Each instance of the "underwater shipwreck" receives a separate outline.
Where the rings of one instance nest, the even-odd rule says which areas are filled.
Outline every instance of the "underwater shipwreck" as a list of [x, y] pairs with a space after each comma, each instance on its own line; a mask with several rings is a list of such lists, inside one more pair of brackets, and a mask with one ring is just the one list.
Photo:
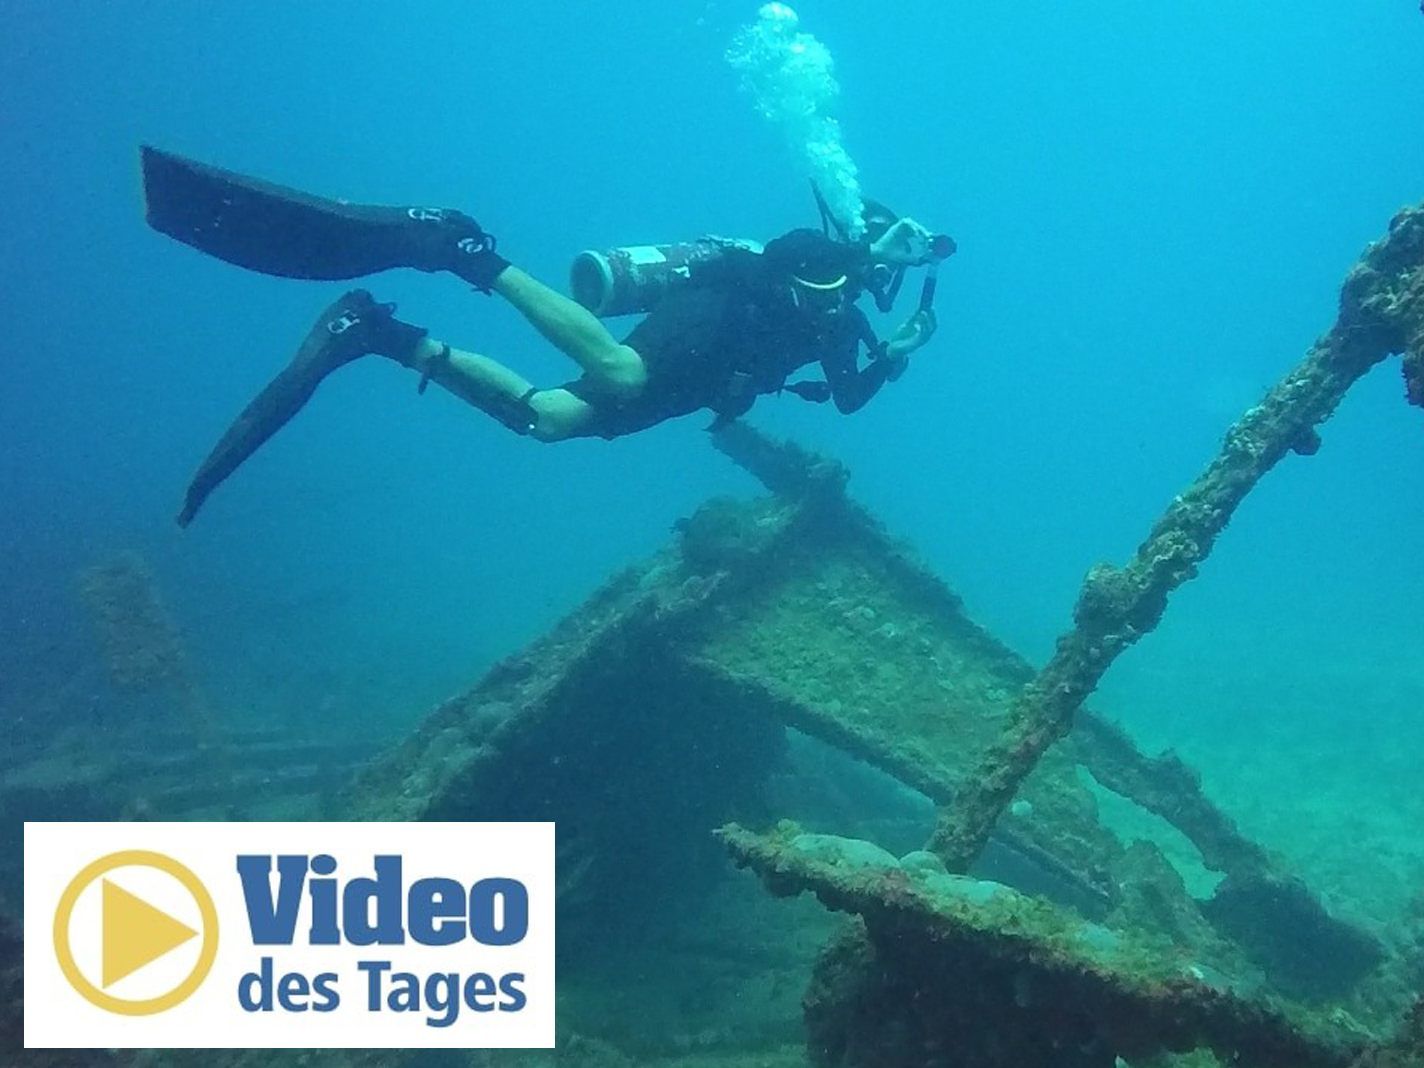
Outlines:
[[[557, 1052], [93, 1054], [20, 1053], [20, 939], [13, 919], [0, 922], [1, 1029], [16, 1064], [813, 1065], [817, 1068], [1106, 1068], [1168, 1064], [1308, 1068], [1424, 1065], [1424, 923], [1387, 941], [1330, 911], [1309, 886], [1211, 801], [1194, 770], [1173, 754], [1150, 756], [1087, 703], [1113, 659], [1158, 626], [1173, 590], [1193, 578], [1246, 494], [1283, 458], [1317, 451], [1318, 432], [1354, 382], [1382, 360], [1402, 354], [1407, 401], [1424, 407], [1424, 208], [1402, 212], [1346, 278], [1335, 323], [1271, 392], [1229, 429], [1218, 456], [1169, 506], [1128, 563], [1093, 567], [1050, 661], [1037, 668], [974, 622], [951, 590], [848, 494], [845, 467], [732, 423], [713, 443], [766, 488], [752, 501], [713, 500], [681, 523], [667, 548], [613, 578], [552, 630], [431, 713], [401, 745], [371, 756], [352, 740], [223, 734], [141, 561], [121, 559], [81, 581], [115, 685], [165, 693], [195, 746], [169, 756], [159, 745], [62, 783], [45, 779], [39, 758], [18, 749], [0, 769], [0, 797], [27, 818], [335, 818], [365, 820], [556, 820], [559, 840], [562, 1032]], [[698, 990], [681, 1008], [710, 1022], [680, 1048], [634, 1048], [651, 1020], [597, 978], [611, 943], [644, 937], [665, 943], [644, 986]], [[1216, 881], [1208, 896], [1197, 896], [1159, 845], [1117, 837], [1101, 818], [1105, 794], [1175, 832]], [[793, 985], [735, 986], [696, 969], [712, 957], [784, 974], [788, 958], [806, 964]], [[836, 776], [876, 776], [880, 822], [836, 799]], [[801, 1016], [790, 1034], [735, 1020], [752, 999]], [[635, 911], [646, 931], [610, 931], [589, 917]], [[789, 748], [803, 769], [788, 786]], [[679, 963], [677, 946], [702, 948]]]

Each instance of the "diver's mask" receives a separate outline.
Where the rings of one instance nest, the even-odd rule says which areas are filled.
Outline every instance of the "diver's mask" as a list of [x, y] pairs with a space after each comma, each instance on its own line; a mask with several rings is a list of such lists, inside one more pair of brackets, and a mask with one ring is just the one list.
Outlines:
[[767, 243], [762, 258], [773, 278], [786, 281], [797, 309], [812, 318], [832, 317], [844, 312], [853, 298], [856, 287], [852, 285], [851, 277], [859, 267], [860, 252], [853, 247], [833, 240], [824, 234], [810, 229], [796, 229]]
[[793, 275], [791, 281], [791, 290], [793, 301], [799, 310], [811, 317], [833, 317], [844, 313], [849, 303], [848, 294], [848, 276], [843, 274], [827, 281], [817, 281]]

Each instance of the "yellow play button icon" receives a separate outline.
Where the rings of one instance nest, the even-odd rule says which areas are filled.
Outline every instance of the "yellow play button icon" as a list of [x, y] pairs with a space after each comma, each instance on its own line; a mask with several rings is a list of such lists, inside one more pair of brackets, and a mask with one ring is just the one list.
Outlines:
[[199, 932], [105, 878], [102, 882], [102, 987], [107, 987], [197, 936]]
[[[169, 856], [146, 850], [127, 850], [107, 855], [88, 865], [72, 879], [61, 896], [53, 922], [54, 949], [61, 971], [75, 991], [98, 1008], [126, 1016], [148, 1015], [169, 1009], [191, 996], [207, 976], [216, 958], [218, 929], [216, 909], [206, 888], [191, 870]], [[110, 988], [197, 938], [202, 940], [197, 948], [170, 960], [153, 973], [145, 972], [136, 982], [147, 987], [141, 996], [118, 997]], [[97, 922], [74, 921], [80, 898], [98, 905], [90, 914]], [[130, 869], [120, 879], [144, 892], [142, 896], [107, 876], [118, 869]], [[173, 914], [174, 909], [199, 923], [196, 928]], [[88, 975], [80, 962], [88, 960]], [[144, 890], [145, 880], [155, 884]]]

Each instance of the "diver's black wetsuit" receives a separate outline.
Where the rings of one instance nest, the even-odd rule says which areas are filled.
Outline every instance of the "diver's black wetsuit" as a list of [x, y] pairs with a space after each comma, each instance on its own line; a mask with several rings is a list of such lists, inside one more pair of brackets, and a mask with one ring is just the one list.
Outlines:
[[852, 413], [868, 401], [886, 381], [892, 363], [883, 359], [858, 368], [859, 344], [877, 344], [864, 314], [851, 305], [838, 316], [809, 318], [796, 307], [787, 286], [769, 283], [756, 255], [730, 252], [664, 298], [623, 341], [643, 358], [649, 378], [639, 395], [626, 401], [614, 401], [583, 378], [563, 386], [596, 408], [593, 419], [580, 433], [612, 438], [640, 431], [663, 421], [708, 408], [724, 421], [746, 413], [758, 395], [781, 391], [794, 371], [819, 361], [831, 396], [841, 412]]

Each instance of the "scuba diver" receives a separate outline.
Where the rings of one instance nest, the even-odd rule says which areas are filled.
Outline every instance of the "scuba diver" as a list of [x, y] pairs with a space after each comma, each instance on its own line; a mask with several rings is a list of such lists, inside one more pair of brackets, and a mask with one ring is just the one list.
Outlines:
[[[787, 391], [851, 414], [904, 372], [911, 354], [928, 342], [937, 328], [932, 305], [937, 264], [953, 251], [953, 241], [868, 201], [862, 239], [852, 242], [819, 195], [823, 229], [795, 229], [765, 244], [709, 238], [688, 244], [585, 253], [574, 263], [572, 299], [550, 288], [501, 257], [494, 238], [468, 216], [453, 209], [357, 205], [316, 197], [144, 146], [142, 160], [147, 219], [154, 228], [199, 250], [252, 270], [287, 277], [328, 280], [353, 278], [396, 267], [451, 272], [479, 290], [504, 297], [543, 337], [578, 365], [577, 379], [542, 389], [499, 361], [438, 341], [360, 288], [346, 293], [321, 314], [289, 363], [242, 411], [196, 472], [176, 521], [187, 527], [211, 492], [302, 408], [328, 373], [367, 355], [382, 356], [416, 372], [421, 393], [432, 381], [516, 433], [545, 443], [592, 436], [616, 438], [704, 408], [714, 412], [713, 430], [747, 412], [759, 395]], [[919, 308], [886, 341], [880, 341], [855, 301], [866, 290], [888, 311], [908, 266], [929, 265]], [[623, 341], [616, 340], [598, 315], [649, 312]], [[798, 370], [818, 363], [824, 379], [787, 382]], [[859, 364], [862, 345], [870, 362]]]

